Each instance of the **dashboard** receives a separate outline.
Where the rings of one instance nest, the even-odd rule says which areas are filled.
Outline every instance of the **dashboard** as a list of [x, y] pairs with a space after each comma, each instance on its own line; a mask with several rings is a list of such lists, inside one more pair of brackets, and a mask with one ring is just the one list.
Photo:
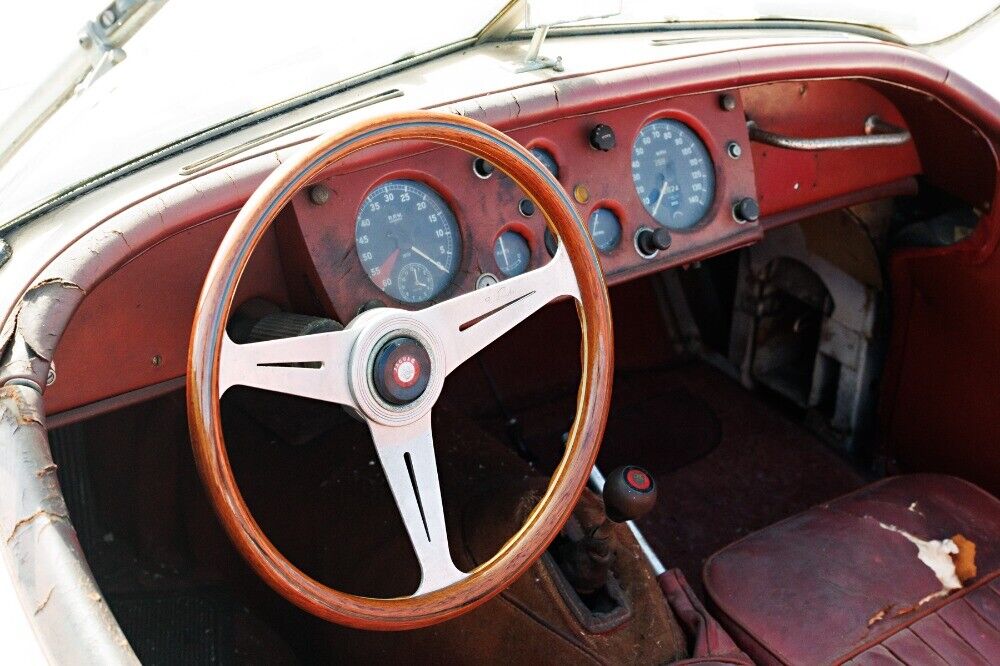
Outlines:
[[[288, 263], [315, 266], [315, 273], [305, 276], [310, 291], [321, 295], [323, 308], [345, 319], [372, 306], [417, 307], [523, 273], [548, 262], [557, 245], [541, 214], [513, 181], [484, 160], [455, 149], [410, 143], [340, 168], [298, 195], [293, 202], [293, 215], [280, 233], [309, 256]], [[706, 248], [732, 249], [760, 237], [753, 163], [743, 110], [738, 95], [711, 93], [606, 108], [507, 130], [549, 170], [572, 197], [600, 255], [607, 279], [612, 283], [666, 267], [703, 253]]]
[[[450, 105], [447, 110], [480, 118], [519, 141], [554, 174], [591, 230], [609, 286], [754, 244], [771, 229], [823, 211], [915, 191], [914, 175], [923, 174], [974, 200], [993, 188], [989, 169], [977, 167], [989, 157], [962, 132], [953, 115], [904, 89], [856, 79], [780, 82], [678, 95], [636, 93], [629, 85], [575, 87], [592, 97], [575, 104], [564, 90], [559, 103], [531, 100], [522, 92], [497, 94]], [[292, 311], [349, 320], [365, 309], [382, 305], [416, 309], [544, 265], [554, 247], [543, 219], [512, 180], [470, 154], [426, 142], [398, 142], [377, 146], [346, 159], [293, 197], [256, 250], [238, 288], [237, 303], [259, 296]], [[55, 357], [59, 379], [45, 392], [46, 408], [55, 423], [80, 418], [101, 401], [120, 403], [179, 387], [183, 381], [191, 319], [205, 272], [240, 203], [215, 205], [213, 214], [180, 223], [179, 231], [133, 257], [89, 292], [67, 327]], [[749, 141], [748, 118], [771, 131], [798, 136], [854, 135], [870, 114], [927, 137], [946, 133], [963, 163], [936, 153], [924, 165], [914, 141], [895, 147], [796, 152]], [[132, 335], [114, 348], [93, 347], [93, 330], [132, 330]], [[930, 141], [921, 144], [935, 150], [944, 145]]]

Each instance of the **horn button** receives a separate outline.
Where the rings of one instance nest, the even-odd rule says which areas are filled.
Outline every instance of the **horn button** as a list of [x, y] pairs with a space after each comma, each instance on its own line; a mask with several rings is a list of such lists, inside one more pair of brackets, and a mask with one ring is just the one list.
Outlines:
[[374, 387], [379, 396], [386, 402], [393, 405], [404, 405], [412, 402], [421, 396], [427, 388], [431, 373], [431, 359], [423, 345], [413, 338], [405, 336], [399, 336], [391, 339], [384, 343], [375, 355], [372, 370], [372, 378]]

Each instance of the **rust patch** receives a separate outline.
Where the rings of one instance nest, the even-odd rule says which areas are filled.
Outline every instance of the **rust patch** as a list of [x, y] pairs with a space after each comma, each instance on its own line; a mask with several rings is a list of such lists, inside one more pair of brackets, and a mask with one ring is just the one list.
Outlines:
[[55, 522], [68, 521], [68, 515], [52, 512], [41, 508], [33, 513], [17, 521], [6, 541], [9, 544], [14, 540], [22, 528], [41, 518], [47, 518], [49, 523]]
[[51, 587], [46, 595], [42, 601], [37, 605], [33, 614], [37, 615], [44, 609], [51, 599], [55, 588]]
[[15, 385], [0, 387], [0, 400], [8, 400], [13, 403], [15, 420], [18, 425], [23, 425], [36, 424], [44, 427], [44, 420], [42, 415], [39, 410], [26, 401], [22, 389]]

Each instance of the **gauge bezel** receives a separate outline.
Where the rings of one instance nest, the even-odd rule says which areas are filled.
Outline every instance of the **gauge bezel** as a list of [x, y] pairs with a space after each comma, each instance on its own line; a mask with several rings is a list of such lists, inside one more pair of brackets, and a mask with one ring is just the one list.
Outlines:
[[601, 250], [595, 243], [595, 247], [601, 255], [610, 256], [618, 252], [623, 246], [623, 240], [627, 234], [626, 229], [631, 228], [629, 215], [625, 207], [617, 199], [603, 198], [594, 201], [587, 209], [585, 220], [589, 233], [590, 225], [590, 218], [595, 211], [602, 208], [611, 211], [617, 218], [620, 228], [621, 233], [617, 243], [614, 247], [608, 250]]
[[511, 231], [520, 235], [527, 243], [530, 254], [528, 264], [524, 272], [532, 271], [540, 266], [536, 250], [537, 235], [531, 227], [523, 222], [519, 221], [511, 221], [500, 226], [492, 236], [489, 245], [489, 254], [493, 267], [502, 277], [501, 281], [510, 278], [497, 265], [493, 251], [499, 238], [503, 233]]
[[[391, 301], [404, 307], [419, 309], [449, 298], [460, 281], [459, 277], [467, 271], [467, 234], [459, 214], [460, 207], [452, 192], [438, 179], [423, 171], [411, 169], [398, 169], [382, 175], [362, 192], [356, 203], [352, 225], [352, 239], [355, 258], [369, 282], [380, 294]], [[428, 188], [442, 200], [454, 218], [459, 244], [455, 268], [446, 285], [438, 293], [426, 300], [418, 302], [406, 301], [386, 292], [368, 276], [362, 264], [356, 241], [357, 236], [356, 225], [362, 207], [365, 201], [372, 192], [387, 183], [401, 180], [416, 182]]]
[[536, 137], [525, 143], [525, 147], [529, 152], [533, 149], [540, 149], [545, 151], [551, 155], [558, 168], [558, 174], [553, 174], [554, 178], [561, 183], [569, 182], [566, 178], [566, 164], [564, 160], [559, 147], [552, 141], [545, 137]]
[[[688, 234], [702, 230], [710, 224], [718, 215], [725, 188], [724, 170], [719, 167], [722, 150], [716, 143], [712, 134], [701, 120], [693, 115], [678, 109], [665, 109], [647, 115], [638, 124], [632, 135], [628, 151], [629, 178], [631, 191], [630, 196], [634, 197], [640, 209], [645, 212], [650, 222], [669, 229], [672, 234]], [[662, 224], [649, 213], [635, 188], [635, 184], [631, 177], [631, 165], [635, 143], [641, 132], [650, 124], [660, 120], [671, 120], [682, 123], [692, 131], [704, 146], [712, 163], [712, 171], [714, 178], [713, 200], [700, 219], [693, 225], [680, 229], [675, 229]]]

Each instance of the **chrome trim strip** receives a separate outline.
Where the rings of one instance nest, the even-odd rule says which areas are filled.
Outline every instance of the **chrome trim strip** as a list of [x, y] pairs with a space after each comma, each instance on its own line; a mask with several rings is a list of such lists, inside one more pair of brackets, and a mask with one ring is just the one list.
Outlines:
[[260, 146], [269, 141], [292, 133], [299, 130], [356, 110], [371, 106], [387, 100], [397, 98], [405, 95], [401, 90], [393, 88], [356, 101], [253, 138], [247, 141], [184, 166], [180, 170], [180, 175], [190, 175], [221, 162], [244, 151]]

